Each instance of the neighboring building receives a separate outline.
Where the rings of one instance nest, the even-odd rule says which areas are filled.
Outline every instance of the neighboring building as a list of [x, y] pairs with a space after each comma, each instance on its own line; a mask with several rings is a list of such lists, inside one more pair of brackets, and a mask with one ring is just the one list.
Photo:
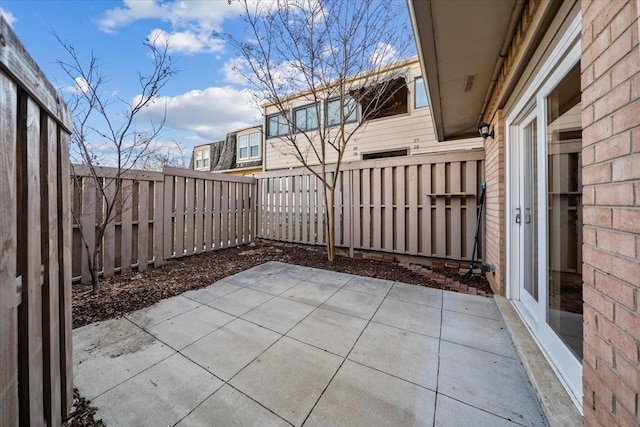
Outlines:
[[[638, 41], [640, 1], [459, 0], [453, 1], [408, 0], [422, 68], [426, 76], [435, 132], [441, 142], [473, 136], [484, 122], [491, 125], [485, 142], [486, 212], [486, 260], [495, 270], [487, 275], [495, 292], [508, 298], [503, 310], [517, 312], [581, 413], [584, 425], [638, 425], [640, 421], [640, 307], [638, 302], [640, 282], [640, 53]], [[558, 422], [553, 409], [561, 407], [562, 394], [544, 391], [547, 381], [534, 378], [532, 382], [540, 387], [540, 399], [552, 420]], [[540, 363], [529, 372], [544, 372]], [[527, 363], [531, 350], [522, 358]]]
[[256, 125], [228, 133], [226, 139], [196, 146], [193, 151], [190, 168], [195, 170], [202, 171], [222, 172], [237, 175], [249, 176], [262, 171], [262, 125]]
[[[366, 115], [366, 99], [346, 115], [346, 124], [366, 121], [366, 124], [356, 131], [345, 152], [343, 162], [348, 162], [386, 157], [407, 156], [457, 150], [482, 148], [482, 139], [476, 135], [457, 141], [438, 142], [435, 136], [431, 118], [431, 113], [422, 77], [418, 57], [413, 57], [386, 68], [384, 78], [390, 74], [388, 87], [388, 107], [373, 114]], [[293, 154], [286, 141], [288, 133], [304, 131], [312, 133], [322, 124], [330, 131], [333, 125], [339, 125], [339, 99], [334, 96], [329, 96], [316, 104], [309, 93], [302, 93], [289, 99], [288, 117], [292, 120], [283, 120], [281, 112], [274, 104], [264, 105], [265, 127], [265, 171], [302, 166], [300, 162]], [[357, 87], [361, 81], [367, 81], [368, 76], [361, 78], [355, 78], [352, 87]], [[329, 163], [337, 161], [336, 151], [330, 151]], [[309, 151], [308, 165], [318, 164]], [[374, 81], [381, 82], [381, 77], [370, 79]]]

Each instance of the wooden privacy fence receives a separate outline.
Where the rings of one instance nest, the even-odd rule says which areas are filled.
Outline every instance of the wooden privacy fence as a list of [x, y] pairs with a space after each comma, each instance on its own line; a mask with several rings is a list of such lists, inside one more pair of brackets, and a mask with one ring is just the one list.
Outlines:
[[[338, 181], [335, 208], [335, 228], [336, 246], [349, 248], [428, 257], [462, 260], [471, 260], [482, 174], [484, 154], [482, 150], [468, 151], [357, 162], [343, 165]], [[306, 244], [324, 245], [324, 216], [322, 187], [319, 179], [303, 167], [293, 170], [267, 172], [258, 175], [258, 214], [257, 237]], [[482, 253], [480, 244], [478, 250], [481, 259]]]
[[69, 173], [68, 137], [72, 125], [70, 115], [64, 103], [60, 102], [55, 90], [29, 56], [4, 19], [0, 19], [0, 124], [2, 144], [0, 150], [0, 292], [0, 426], [35, 425], [61, 426], [62, 418], [68, 414], [72, 404], [71, 289], [71, 230], [68, 177]]
[[[100, 244], [99, 270], [104, 278], [119, 272], [126, 273], [135, 268], [139, 271], [145, 270], [149, 265], [160, 266], [165, 260], [248, 243], [254, 240], [255, 214], [255, 179], [214, 173], [199, 172], [185, 169], [167, 167], [161, 172], [130, 170], [121, 174], [119, 183], [115, 180], [117, 169], [105, 167], [94, 168], [97, 180], [86, 166], [75, 166], [71, 185], [74, 217], [73, 254], [73, 279], [85, 282], [90, 280], [86, 249], [83, 238], [87, 241], [89, 248], [95, 248], [96, 227], [105, 217], [105, 198], [116, 201], [115, 216], [107, 224], [103, 240]], [[116, 192], [115, 185], [120, 185], [120, 191]]]

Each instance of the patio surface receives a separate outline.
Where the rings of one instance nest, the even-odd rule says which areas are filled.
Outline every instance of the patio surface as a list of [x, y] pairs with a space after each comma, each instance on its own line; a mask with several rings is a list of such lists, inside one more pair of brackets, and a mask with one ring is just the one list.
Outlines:
[[99, 408], [95, 419], [101, 418], [110, 426], [345, 426], [411, 426], [478, 426], [545, 425], [544, 416], [492, 298], [474, 296], [274, 262], [269, 262], [222, 280], [206, 288], [182, 294], [121, 318], [96, 323], [74, 330], [74, 385]]

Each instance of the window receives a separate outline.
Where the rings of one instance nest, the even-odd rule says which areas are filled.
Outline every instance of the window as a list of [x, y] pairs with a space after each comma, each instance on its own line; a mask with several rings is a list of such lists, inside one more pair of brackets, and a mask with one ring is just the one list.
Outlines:
[[394, 150], [378, 152], [371, 153], [367, 153], [362, 155], [363, 160], [368, 160], [384, 158], [405, 156], [409, 153], [407, 149], [402, 149], [398, 150]]
[[289, 129], [287, 119], [282, 113], [278, 113], [268, 116], [267, 117], [267, 137], [275, 137], [287, 135], [289, 133]]
[[[340, 124], [341, 120], [340, 107], [340, 98], [330, 100], [326, 102], [326, 126], [332, 126]], [[345, 96], [344, 101], [343, 114], [345, 123], [356, 122], [358, 117], [357, 105], [354, 99], [350, 96]]]
[[195, 150], [194, 155], [194, 169], [199, 170], [208, 170], [210, 166], [210, 162], [209, 153], [210, 151], [208, 146], [203, 148]]
[[247, 160], [251, 158], [255, 158], [259, 157], [260, 153], [260, 133], [253, 133], [249, 135], [243, 135], [238, 138], [238, 160]]
[[318, 108], [317, 104], [310, 105], [294, 109], [294, 127], [297, 132], [313, 130], [318, 128], [319, 124], [318, 112]]
[[407, 113], [408, 109], [407, 101], [408, 95], [407, 87], [404, 78], [395, 78], [397, 79], [387, 81], [371, 87], [361, 89], [358, 94], [362, 104], [363, 116], [365, 120], [369, 120]]
[[428, 106], [428, 101], [424, 79], [421, 77], [417, 77], [414, 82], [414, 104], [415, 108], [419, 108]]

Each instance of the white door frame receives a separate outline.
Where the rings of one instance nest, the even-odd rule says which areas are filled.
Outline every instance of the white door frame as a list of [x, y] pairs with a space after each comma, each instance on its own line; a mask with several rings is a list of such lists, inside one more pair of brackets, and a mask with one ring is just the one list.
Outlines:
[[567, 73], [580, 61], [581, 49], [580, 39], [581, 15], [578, 14], [551, 53], [540, 70], [533, 78], [524, 93], [506, 115], [505, 124], [505, 179], [506, 277], [507, 281], [506, 294], [513, 304], [577, 406], [581, 411], [582, 405], [582, 364], [573, 354], [556, 334], [547, 322], [548, 257], [538, 256], [538, 303], [521, 291], [524, 276], [523, 266], [524, 258], [521, 248], [523, 232], [521, 227], [515, 223], [515, 208], [520, 204], [518, 187], [521, 165], [519, 156], [521, 129], [533, 119], [537, 117], [538, 191], [537, 203], [538, 233], [537, 247], [544, 253], [546, 252], [548, 227], [547, 222], [547, 149], [545, 137], [546, 131], [546, 98]]

